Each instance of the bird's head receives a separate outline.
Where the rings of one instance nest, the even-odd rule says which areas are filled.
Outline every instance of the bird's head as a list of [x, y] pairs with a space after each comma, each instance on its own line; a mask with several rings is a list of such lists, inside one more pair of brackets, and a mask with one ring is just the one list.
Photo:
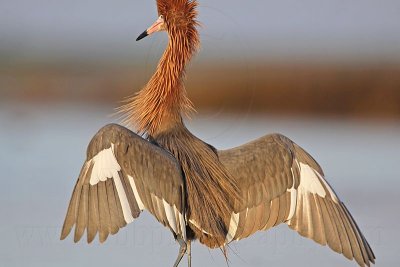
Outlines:
[[197, 32], [196, 27], [199, 23], [196, 21], [197, 13], [196, 9], [197, 7], [197, 0], [157, 0], [157, 4], [158, 12], [159, 16], [155, 23], [142, 33], [137, 39], [138, 41], [151, 34], [160, 31], [167, 31], [170, 36], [173, 36], [180, 33], [185, 34], [189, 39], [193, 35], [197, 36]]

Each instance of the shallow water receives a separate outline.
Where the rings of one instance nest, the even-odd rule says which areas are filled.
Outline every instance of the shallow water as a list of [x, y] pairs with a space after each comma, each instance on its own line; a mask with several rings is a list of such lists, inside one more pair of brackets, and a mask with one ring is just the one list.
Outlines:
[[[0, 265], [9, 267], [20, 266], [171, 266], [179, 249], [169, 231], [161, 226], [148, 213], [143, 213], [137, 221], [121, 230], [116, 236], [110, 237], [104, 245], [79, 243], [75, 245], [70, 237], [65, 241], [59, 241], [59, 235], [71, 193], [85, 155], [85, 149], [92, 135], [105, 124], [115, 120], [107, 115], [113, 112], [112, 108], [89, 106], [27, 106], [7, 104], [0, 107], [0, 163], [1, 170], [0, 205], [1, 216], [0, 225]], [[329, 181], [352, 213], [376, 254], [378, 266], [395, 266], [399, 264], [398, 258], [400, 233], [398, 229], [399, 176], [398, 167], [400, 144], [400, 124], [395, 122], [377, 123], [323, 119], [282, 118], [250, 115], [228, 115], [216, 113], [203, 114], [188, 122], [188, 127], [199, 137], [219, 148], [235, 146], [270, 132], [281, 132], [302, 146], [314, 156], [323, 167]], [[260, 232], [250, 238], [231, 245], [229, 252], [230, 266], [331, 266], [357, 266], [343, 257], [300, 236], [283, 225], [267, 232]], [[196, 243], [193, 248], [193, 266], [227, 266], [220, 251], [207, 249]]]

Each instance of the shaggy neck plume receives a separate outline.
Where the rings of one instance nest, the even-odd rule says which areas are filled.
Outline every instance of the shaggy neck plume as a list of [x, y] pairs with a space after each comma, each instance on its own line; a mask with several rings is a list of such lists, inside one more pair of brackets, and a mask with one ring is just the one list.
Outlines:
[[173, 30], [169, 34], [169, 43], [157, 67], [156, 71], [148, 83], [139, 93], [128, 99], [126, 104], [121, 107], [121, 112], [125, 113], [124, 122], [130, 125], [134, 125], [139, 133], [145, 133], [152, 136], [165, 131], [177, 125], [182, 123], [182, 119], [181, 114], [186, 114], [193, 110], [192, 103], [187, 97], [186, 91], [184, 85], [185, 68], [187, 64], [196, 51], [199, 43], [197, 30], [193, 27], [184, 31]]

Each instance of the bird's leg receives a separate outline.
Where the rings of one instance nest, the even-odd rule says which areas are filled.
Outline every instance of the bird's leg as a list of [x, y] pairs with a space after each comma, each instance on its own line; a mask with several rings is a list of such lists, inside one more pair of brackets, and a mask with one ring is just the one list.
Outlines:
[[191, 242], [190, 239], [187, 243], [187, 247], [188, 263], [188, 267], [191, 267]]
[[187, 250], [187, 246], [186, 242], [182, 239], [178, 237], [178, 239], [177, 240], [180, 245], [179, 253], [177, 258], [173, 267], [177, 267], [178, 266], [180, 262]]

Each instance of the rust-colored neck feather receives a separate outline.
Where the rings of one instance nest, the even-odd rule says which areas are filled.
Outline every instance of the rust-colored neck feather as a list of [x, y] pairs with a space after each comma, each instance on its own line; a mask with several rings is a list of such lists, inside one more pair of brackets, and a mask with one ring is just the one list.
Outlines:
[[124, 113], [124, 122], [130, 125], [134, 125], [139, 133], [145, 133], [152, 135], [165, 131], [177, 125], [182, 123], [182, 119], [181, 114], [186, 114], [193, 109], [191, 101], [188, 99], [184, 85], [185, 68], [187, 63], [195, 53], [199, 45], [199, 40], [198, 33], [196, 29], [197, 22], [190, 16], [190, 21], [182, 22], [181, 18], [174, 17], [174, 12], [166, 16], [167, 24], [167, 29], [169, 36], [169, 43], [159, 63], [156, 71], [148, 83], [142, 90], [132, 97], [120, 108], [120, 112]]

